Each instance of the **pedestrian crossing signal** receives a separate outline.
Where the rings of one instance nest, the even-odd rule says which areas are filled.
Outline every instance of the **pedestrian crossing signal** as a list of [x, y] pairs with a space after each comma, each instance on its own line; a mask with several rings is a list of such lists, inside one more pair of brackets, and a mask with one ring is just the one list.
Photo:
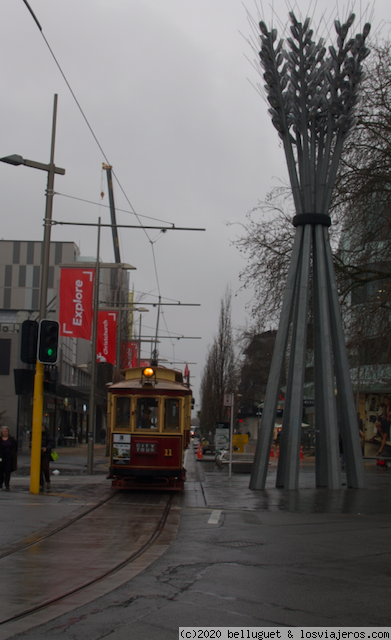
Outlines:
[[58, 348], [59, 324], [57, 321], [44, 319], [40, 321], [38, 341], [38, 361], [44, 364], [56, 364], [58, 357]]

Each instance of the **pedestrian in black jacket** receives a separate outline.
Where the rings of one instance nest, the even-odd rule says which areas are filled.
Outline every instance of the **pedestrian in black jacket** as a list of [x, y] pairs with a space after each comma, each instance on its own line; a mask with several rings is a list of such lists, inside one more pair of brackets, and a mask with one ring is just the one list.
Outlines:
[[42, 427], [41, 457], [40, 487], [40, 489], [44, 489], [44, 480], [46, 480], [46, 485], [47, 491], [50, 491], [51, 484], [50, 481], [50, 469], [51, 453], [54, 448], [55, 444], [53, 436], [49, 432], [43, 424]]
[[17, 469], [17, 444], [15, 439], [10, 434], [8, 427], [2, 427], [1, 431], [0, 444], [0, 488], [3, 488], [3, 484], [5, 481], [5, 488], [8, 492], [10, 489], [10, 480], [11, 472]]

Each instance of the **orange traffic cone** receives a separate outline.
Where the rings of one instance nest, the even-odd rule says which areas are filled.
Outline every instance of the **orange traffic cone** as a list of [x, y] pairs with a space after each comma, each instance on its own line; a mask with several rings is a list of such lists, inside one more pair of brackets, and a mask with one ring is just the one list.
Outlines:
[[300, 450], [300, 458], [301, 460], [304, 456], [303, 451], [303, 445], [301, 445]]
[[203, 456], [203, 450], [202, 445], [203, 444], [199, 443], [197, 449], [197, 458], [198, 460], [202, 460]]

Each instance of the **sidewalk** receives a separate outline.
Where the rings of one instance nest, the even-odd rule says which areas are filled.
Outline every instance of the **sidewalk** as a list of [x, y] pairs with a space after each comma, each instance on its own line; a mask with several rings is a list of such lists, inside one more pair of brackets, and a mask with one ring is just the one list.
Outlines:
[[[55, 469], [62, 470], [68, 474], [81, 474], [86, 473], [87, 467], [88, 447], [87, 443], [76, 446], [57, 447], [56, 450], [59, 456], [58, 460], [50, 463], [51, 472]], [[105, 454], [106, 450], [106, 445], [94, 444], [93, 465], [94, 474], [99, 473], [108, 473], [109, 459]], [[18, 470], [12, 474], [12, 478], [23, 475], [29, 474], [31, 458], [31, 450], [18, 452]]]

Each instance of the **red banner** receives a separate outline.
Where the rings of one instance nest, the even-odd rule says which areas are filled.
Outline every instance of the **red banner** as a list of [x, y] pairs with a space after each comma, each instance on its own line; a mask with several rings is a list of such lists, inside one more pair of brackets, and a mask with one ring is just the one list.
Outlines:
[[98, 311], [97, 336], [97, 342], [96, 357], [99, 362], [108, 362], [114, 365], [116, 364], [116, 344], [117, 322], [117, 312], [107, 311]]
[[121, 341], [121, 369], [127, 369], [134, 368], [138, 366], [138, 341]]
[[91, 340], [92, 316], [93, 289], [95, 269], [72, 268], [62, 268], [60, 280], [60, 306], [59, 313], [60, 335], [70, 337]]

